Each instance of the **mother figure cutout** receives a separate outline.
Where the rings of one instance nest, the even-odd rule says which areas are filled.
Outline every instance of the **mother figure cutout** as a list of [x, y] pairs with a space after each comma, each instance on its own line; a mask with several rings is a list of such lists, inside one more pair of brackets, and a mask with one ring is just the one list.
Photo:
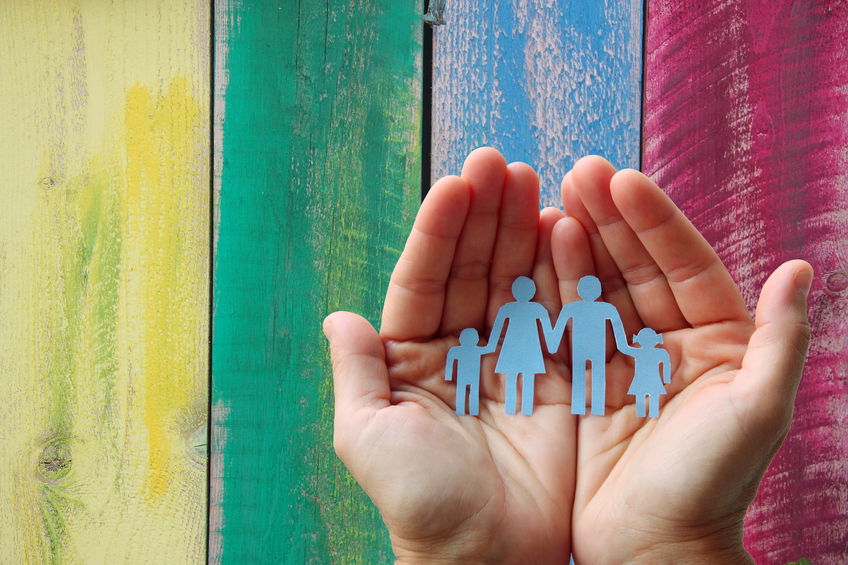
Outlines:
[[534, 375], [545, 373], [545, 368], [538, 328], [539, 321], [549, 350], [558, 350], [559, 339], [554, 339], [556, 334], [552, 326], [549, 314], [541, 304], [531, 301], [536, 292], [535, 283], [528, 277], [522, 276], [513, 281], [512, 290], [515, 301], [504, 304], [498, 311], [488, 342], [492, 346], [498, 343], [505, 324], [509, 321], [494, 372], [506, 375], [505, 400], [505, 410], [507, 414], [515, 414], [518, 374], [522, 375], [522, 414], [531, 416], [534, 402]]

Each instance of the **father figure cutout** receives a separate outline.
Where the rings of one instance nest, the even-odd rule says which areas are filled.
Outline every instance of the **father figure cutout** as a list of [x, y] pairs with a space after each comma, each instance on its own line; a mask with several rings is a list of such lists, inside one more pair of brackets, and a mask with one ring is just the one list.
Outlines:
[[612, 304], [597, 301], [601, 294], [601, 284], [596, 276], [583, 276], [578, 283], [577, 290], [580, 300], [569, 303], [563, 306], [553, 331], [553, 339], [549, 344], [549, 353], [554, 353], [563, 336], [568, 320], [572, 319], [571, 345], [572, 373], [572, 414], [585, 414], [586, 406], [586, 371], [591, 369], [591, 415], [605, 415], [606, 320], [610, 321], [618, 350], [624, 350], [628, 345], [622, 322], [617, 310]]

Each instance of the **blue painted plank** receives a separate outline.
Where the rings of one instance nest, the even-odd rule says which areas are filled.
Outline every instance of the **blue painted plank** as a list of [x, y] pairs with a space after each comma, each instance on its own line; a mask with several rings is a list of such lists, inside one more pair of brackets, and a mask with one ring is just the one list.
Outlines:
[[432, 179], [459, 172], [464, 157], [475, 147], [488, 144], [501, 150], [509, 161], [518, 160], [532, 164], [540, 174], [544, 205], [558, 205], [560, 180], [578, 158], [589, 153], [601, 154], [617, 166], [639, 168], [640, 146], [643, 5], [641, 0], [611, 1], [600, 3], [549, 0], [534, 2], [483, 0], [454, 0], [446, 4], [445, 25], [434, 28]]

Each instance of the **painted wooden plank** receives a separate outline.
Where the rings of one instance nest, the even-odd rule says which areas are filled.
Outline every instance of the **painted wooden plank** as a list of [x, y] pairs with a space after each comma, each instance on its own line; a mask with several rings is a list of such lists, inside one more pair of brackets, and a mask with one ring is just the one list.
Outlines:
[[642, 38], [642, 0], [592, 2], [549, 0], [452, 0], [445, 5], [446, 25], [434, 29], [432, 178], [459, 172], [465, 156], [475, 147], [488, 144], [501, 150], [509, 161], [524, 161], [534, 166], [540, 174], [543, 205], [560, 205], [559, 187], [562, 177], [579, 157], [592, 153], [603, 155], [619, 167], [639, 167], [640, 145]]
[[208, 106], [209, 8], [201, 0], [145, 0], [85, 1], [11, 0], [0, 3], [0, 220], [0, 477], [0, 563], [201, 563], [205, 558], [208, 295], [209, 273]]
[[216, 2], [216, 82], [219, 86], [218, 122], [220, 191], [214, 276], [212, 454], [210, 555], [212, 563], [391, 563], [389, 540], [378, 514], [332, 452], [332, 394], [327, 349], [320, 329], [323, 316], [339, 308], [355, 310], [377, 322], [388, 277], [411, 224], [420, 191], [421, 3], [384, 0], [305, 2], [259, 0], [248, 2]]
[[841, 2], [734, 2], [719, 0], [684, 5], [650, 0], [648, 4], [644, 169], [666, 188], [718, 250], [739, 283], [750, 306], [769, 272], [784, 260], [799, 257], [809, 260], [818, 274], [810, 297], [813, 337], [809, 361], [796, 403], [795, 419], [786, 442], [776, 458], [747, 517], [745, 543], [759, 563], [784, 563], [808, 557], [816, 565], [845, 563], [848, 558], [848, 425], [848, 207], [848, 153], [848, 70], [844, 38], [848, 32], [848, 4]]

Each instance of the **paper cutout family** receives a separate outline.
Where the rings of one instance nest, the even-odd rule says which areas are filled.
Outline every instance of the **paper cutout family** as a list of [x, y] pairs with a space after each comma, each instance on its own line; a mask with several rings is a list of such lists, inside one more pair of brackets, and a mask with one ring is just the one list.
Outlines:
[[572, 381], [571, 414], [585, 414], [586, 406], [585, 376], [587, 369], [591, 369], [591, 415], [604, 415], [605, 409], [606, 323], [610, 322], [618, 351], [635, 358], [635, 374], [627, 393], [636, 397], [636, 409], [638, 417], [645, 417], [646, 399], [649, 406], [647, 417], [659, 417], [659, 396], [666, 393], [664, 385], [670, 383], [671, 373], [670, 358], [667, 351], [656, 346], [662, 343], [662, 335], [649, 328], [643, 328], [632, 338], [640, 347], [628, 345], [623, 325], [617, 310], [612, 304], [600, 301], [601, 285], [598, 277], [584, 276], [579, 280], [577, 288], [579, 300], [564, 305], [554, 325], [542, 304], [531, 301], [537, 290], [531, 278], [521, 276], [513, 282], [512, 291], [515, 301], [504, 304], [499, 310], [486, 346], [480, 346], [478, 332], [471, 327], [460, 332], [459, 345], [449, 349], [446, 360], [445, 380], [451, 381], [456, 374], [456, 414], [465, 414], [467, 396], [469, 415], [479, 415], [479, 388], [482, 356], [494, 352], [507, 326], [494, 372], [506, 375], [505, 410], [507, 414], [515, 414], [518, 376], [522, 376], [521, 414], [531, 415], [533, 410], [535, 375], [546, 373], [539, 331], [540, 325], [549, 353], [553, 354], [559, 349], [568, 321], [572, 321], [571, 343]]

